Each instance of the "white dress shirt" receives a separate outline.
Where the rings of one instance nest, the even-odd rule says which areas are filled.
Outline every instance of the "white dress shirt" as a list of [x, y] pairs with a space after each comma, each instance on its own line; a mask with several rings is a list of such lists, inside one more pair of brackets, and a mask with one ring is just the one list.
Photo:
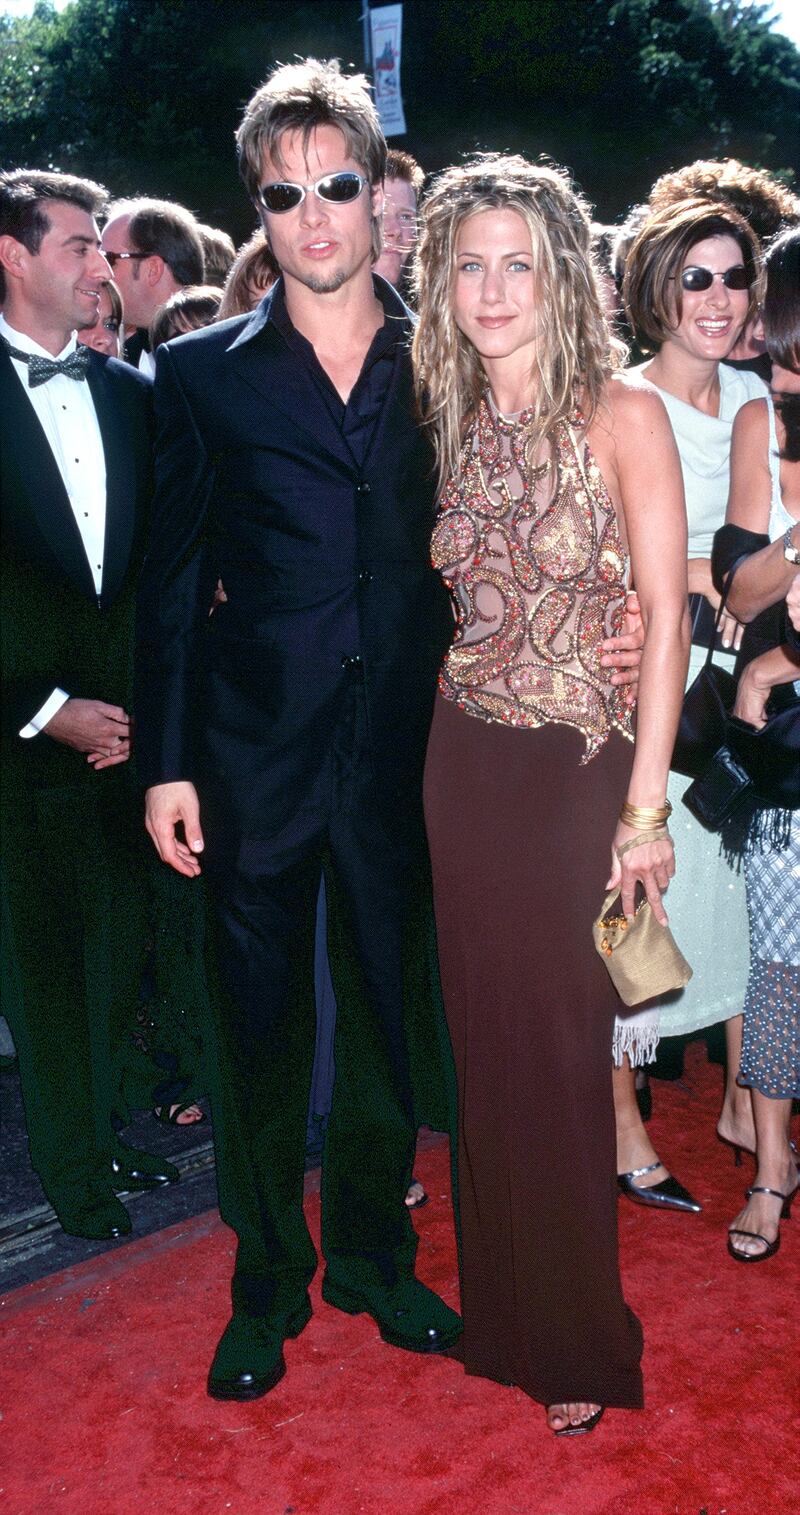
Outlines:
[[[64, 375], [56, 375], [33, 389], [28, 388], [28, 364], [12, 357], [12, 365], [43, 429], [57, 465], [78, 526], [98, 597], [102, 588], [106, 507], [106, 465], [101, 433], [89, 385]], [[37, 735], [70, 695], [57, 687], [19, 735], [26, 738]], [[27, 335], [15, 330], [0, 313], [0, 334], [13, 348], [50, 359], [54, 356]], [[76, 349], [74, 334], [56, 358], [64, 359]]]

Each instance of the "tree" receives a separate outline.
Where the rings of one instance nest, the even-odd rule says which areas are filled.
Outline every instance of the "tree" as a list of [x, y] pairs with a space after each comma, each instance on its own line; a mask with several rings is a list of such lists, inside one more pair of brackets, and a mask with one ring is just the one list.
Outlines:
[[[656, 174], [699, 156], [736, 156], [792, 177], [800, 168], [800, 54], [787, 39], [770, 32], [767, 5], [746, 6], [741, 0], [435, 0], [406, 0], [403, 72], [409, 147], [427, 168], [437, 168], [476, 148], [544, 152], [571, 167], [604, 216], [614, 216], [645, 195]], [[362, 63], [358, 0], [76, 0], [59, 14], [47, 0], [39, 0], [32, 18], [0, 18], [0, 137], [3, 164], [54, 165], [105, 181], [115, 195], [138, 192], [172, 196], [243, 237], [254, 218], [236, 178], [232, 141], [243, 104], [274, 63], [309, 53]]]

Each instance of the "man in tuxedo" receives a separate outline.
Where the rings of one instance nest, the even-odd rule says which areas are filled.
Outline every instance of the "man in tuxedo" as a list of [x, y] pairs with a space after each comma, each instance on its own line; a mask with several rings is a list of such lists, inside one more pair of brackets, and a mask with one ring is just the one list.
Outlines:
[[122, 297], [126, 336], [124, 358], [152, 378], [155, 367], [149, 343], [149, 329], [158, 310], [179, 289], [204, 283], [204, 253], [200, 227], [190, 211], [177, 203], [150, 199], [139, 199], [111, 204], [102, 234], [102, 251], [111, 267]]
[[135, 588], [151, 486], [151, 383], [127, 366], [76, 345], [75, 332], [97, 317], [100, 288], [111, 272], [100, 252], [96, 217], [106, 197], [98, 185], [63, 174], [18, 170], [0, 175], [0, 438], [2, 446], [2, 821], [5, 887], [20, 990], [11, 1006], [33, 1166], [66, 1232], [92, 1238], [113, 1238], [130, 1231], [130, 1216], [113, 1191], [148, 1188], [179, 1176], [173, 1166], [124, 1146], [111, 1129], [117, 1091], [116, 1055], [135, 1008], [144, 937], [136, 858], [136, 818], [128, 770], [131, 737], [129, 688]]
[[[157, 449], [153, 532], [142, 578], [136, 703], [139, 774], [147, 785], [147, 825], [162, 858], [187, 876], [198, 873], [200, 852], [215, 908], [217, 952], [215, 1136], [221, 1212], [238, 1234], [232, 1316], [216, 1351], [207, 1387], [216, 1398], [249, 1399], [269, 1391], [284, 1374], [283, 1341], [300, 1333], [311, 1315], [307, 1289], [318, 1261], [302, 1213], [306, 1112], [314, 1046], [312, 969], [315, 902], [324, 867], [335, 942], [336, 1078], [324, 1156], [323, 1209], [324, 1300], [350, 1314], [369, 1312], [387, 1343], [419, 1352], [445, 1351], [460, 1335], [460, 1318], [414, 1276], [416, 1238], [403, 1200], [411, 1177], [415, 1127], [406, 1019], [425, 850], [421, 810], [422, 767], [438, 669], [453, 628], [447, 596], [428, 559], [436, 496], [432, 456], [413, 416], [409, 310], [370, 268], [379, 251], [385, 144], [365, 80], [313, 61], [278, 69], [249, 104], [238, 137], [241, 170], [283, 274], [256, 311], [159, 348], [156, 379]], [[430, 1064], [447, 1063], [446, 1035], [432, 1014], [426, 1050]], [[226, 596], [208, 616], [219, 580]]]

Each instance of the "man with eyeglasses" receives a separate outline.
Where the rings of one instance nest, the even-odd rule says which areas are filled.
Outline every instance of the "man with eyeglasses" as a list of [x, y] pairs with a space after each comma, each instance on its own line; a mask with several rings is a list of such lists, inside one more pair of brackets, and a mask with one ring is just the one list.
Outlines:
[[126, 332], [124, 355], [126, 360], [152, 377], [155, 366], [149, 347], [148, 331], [155, 315], [168, 298], [182, 288], [204, 283], [204, 253], [198, 225], [190, 211], [175, 203], [157, 200], [140, 199], [113, 203], [109, 208], [108, 218], [102, 233], [102, 248], [122, 297]]
[[[416, 1239], [404, 1200], [411, 1174], [416, 1125], [406, 1017], [413, 1012], [430, 1077], [446, 1090], [446, 1032], [408, 972], [423, 919], [421, 879], [427, 866], [421, 810], [422, 768], [438, 668], [453, 630], [449, 605], [428, 558], [435, 504], [433, 458], [414, 418], [407, 307], [371, 269], [379, 251], [386, 144], [364, 79], [312, 60], [276, 70], [248, 106], [238, 136], [240, 168], [282, 274], [256, 311], [160, 348], [155, 392], [160, 431], [152, 540], [141, 589], [137, 716], [139, 772], [147, 786], [147, 825], [161, 857], [184, 875], [207, 875], [215, 913], [217, 975], [214, 1117], [221, 1212], [238, 1234], [232, 1317], [217, 1348], [207, 1388], [218, 1399], [251, 1399], [269, 1391], [284, 1374], [283, 1341], [300, 1333], [312, 1313], [307, 1289], [318, 1262], [302, 1213], [306, 1113], [314, 1047], [313, 946], [315, 905], [323, 867], [328, 890], [337, 998], [336, 1079], [326, 1143], [322, 1192], [323, 1299], [349, 1314], [369, 1313], [387, 1343], [419, 1352], [444, 1352], [460, 1335], [460, 1317], [414, 1277]], [[220, 580], [226, 597], [209, 613]]]

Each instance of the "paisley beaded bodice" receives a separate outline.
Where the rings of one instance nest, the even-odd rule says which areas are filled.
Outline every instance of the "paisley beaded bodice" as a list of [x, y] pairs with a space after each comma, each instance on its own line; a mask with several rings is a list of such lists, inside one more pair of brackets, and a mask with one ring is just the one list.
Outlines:
[[615, 509], [589, 449], [576, 438], [581, 416], [557, 427], [551, 442], [533, 459], [525, 456], [530, 434], [530, 411], [509, 419], [499, 414], [486, 394], [462, 450], [460, 475], [445, 486], [432, 539], [432, 561], [449, 585], [456, 604], [457, 632], [440, 674], [440, 691], [471, 715], [529, 729], [552, 721], [577, 727], [586, 738], [585, 763], [601, 748], [613, 727], [632, 739], [632, 714], [622, 691], [611, 685], [600, 663], [602, 640], [617, 631], [623, 614], [629, 564], [618, 531]]

